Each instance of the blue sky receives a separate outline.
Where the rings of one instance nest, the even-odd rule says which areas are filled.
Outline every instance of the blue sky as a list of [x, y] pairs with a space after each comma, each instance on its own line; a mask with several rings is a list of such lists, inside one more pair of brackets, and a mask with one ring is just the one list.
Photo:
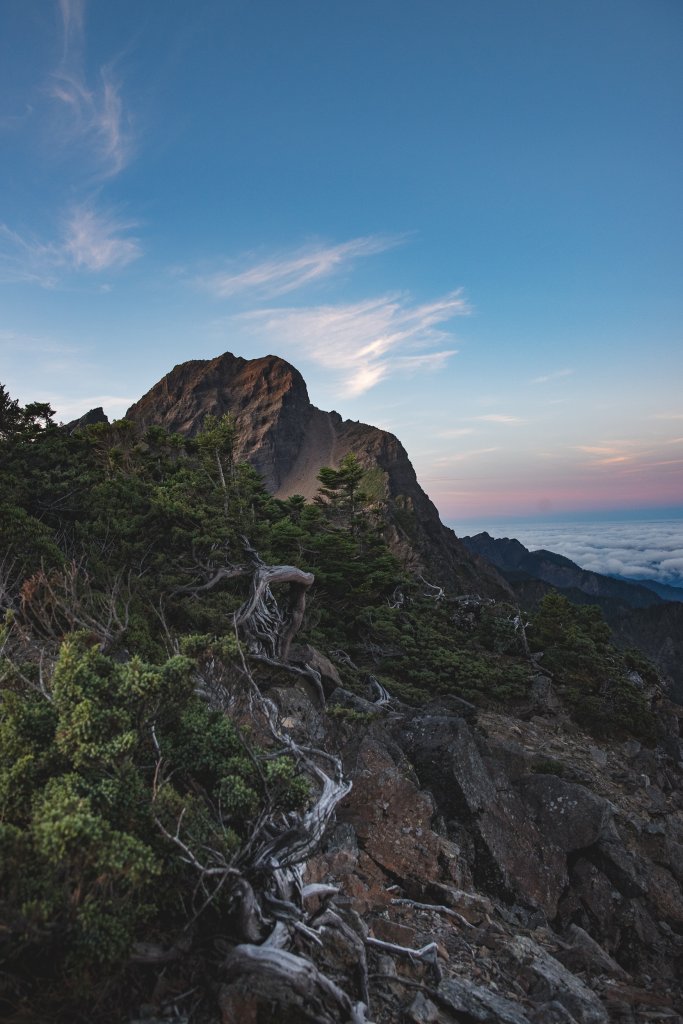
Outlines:
[[300, 367], [315, 404], [391, 429], [403, 440], [424, 485], [447, 519], [683, 507], [682, 288], [683, 8], [678, 0], [225, 0], [116, 0], [5, 0], [0, 45], [0, 130], [5, 156], [0, 169], [0, 379], [20, 400], [50, 399], [65, 420], [96, 404], [117, 416], [176, 363], [230, 350], [249, 358], [273, 351]]

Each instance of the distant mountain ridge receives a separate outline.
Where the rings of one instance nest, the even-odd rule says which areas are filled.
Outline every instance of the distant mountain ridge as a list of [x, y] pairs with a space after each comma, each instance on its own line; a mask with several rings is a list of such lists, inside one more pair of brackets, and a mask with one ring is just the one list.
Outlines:
[[[532, 552], [517, 540], [508, 538], [496, 539], [485, 532], [476, 535], [460, 538], [466, 548], [492, 562], [512, 586], [521, 605], [533, 609], [546, 593], [556, 589], [574, 603], [599, 605], [616, 641], [622, 648], [637, 647], [656, 663], [673, 682], [672, 697], [683, 704], [683, 597], [670, 598], [646, 585], [646, 581], [633, 581], [606, 576], [583, 569], [566, 557], [541, 549]], [[657, 590], [677, 590], [657, 584]]]
[[676, 586], [662, 583], [656, 580], [648, 579], [637, 579], [630, 577], [613, 574], [608, 574], [611, 578], [630, 583], [633, 583], [651, 590], [666, 601], [679, 602], [683, 602], [683, 587]]
[[461, 537], [462, 542], [471, 552], [485, 557], [504, 573], [511, 582], [517, 582], [525, 576], [544, 581], [560, 589], [575, 589], [594, 598], [609, 598], [630, 607], [648, 607], [661, 602], [665, 599], [652, 589], [636, 581], [627, 581], [622, 578], [604, 575], [582, 568], [567, 557], [544, 549], [530, 550], [516, 539], [491, 537], [486, 531], [474, 536]]

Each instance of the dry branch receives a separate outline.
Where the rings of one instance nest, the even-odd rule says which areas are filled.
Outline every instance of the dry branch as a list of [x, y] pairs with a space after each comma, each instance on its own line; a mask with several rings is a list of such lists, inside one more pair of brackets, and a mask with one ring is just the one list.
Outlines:
[[302, 1020], [311, 1020], [319, 1024], [338, 1024], [344, 1020], [368, 1024], [364, 1004], [354, 1004], [346, 993], [317, 969], [310, 960], [270, 945], [244, 944], [236, 947], [228, 956], [224, 966], [226, 979], [248, 984], [250, 992], [256, 993], [260, 998], [274, 1002], [283, 1007], [296, 1008], [302, 1012]]
[[424, 962], [430, 966], [438, 983], [441, 973], [438, 963], [438, 947], [436, 942], [430, 943], [419, 949], [415, 949], [384, 941], [368, 936], [365, 941], [367, 945], [390, 954]]

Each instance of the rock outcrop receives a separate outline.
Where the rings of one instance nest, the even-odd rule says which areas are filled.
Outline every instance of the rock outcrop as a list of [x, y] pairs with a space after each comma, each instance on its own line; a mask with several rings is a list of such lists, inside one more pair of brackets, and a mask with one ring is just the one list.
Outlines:
[[405, 449], [394, 435], [369, 425], [344, 419], [337, 413], [321, 411], [311, 404], [303, 377], [292, 365], [273, 355], [249, 361], [226, 352], [213, 360], [194, 360], [178, 365], [127, 411], [126, 417], [143, 428], [154, 424], [192, 436], [200, 430], [207, 415], [233, 414], [237, 426], [236, 459], [249, 462], [263, 478], [267, 488], [279, 498], [298, 493], [311, 500], [318, 491], [317, 475], [322, 466], [337, 467], [346, 454], [354, 453], [369, 473], [367, 485], [374, 498], [385, 503], [387, 511], [387, 538], [396, 555], [411, 569], [428, 573], [430, 579], [461, 593], [474, 592], [499, 597], [512, 595], [508, 586], [489, 563], [468, 553], [452, 531], [441, 523], [437, 510], [420, 486]]
[[65, 424], [66, 429], [71, 433], [82, 428], [100, 423], [108, 423], [109, 420], [102, 407], [95, 407], [76, 419]]
[[[337, 810], [337, 821], [306, 868], [305, 883], [339, 890], [332, 903], [353, 934], [331, 933], [322, 948], [308, 947], [311, 960], [344, 991], [370, 1005], [366, 1020], [381, 1024], [644, 1024], [655, 1020], [681, 1024], [683, 1009], [683, 751], [680, 740], [683, 711], [665, 700], [658, 711], [660, 742], [650, 749], [634, 740], [599, 742], [553, 712], [526, 720], [488, 711], [462, 716], [448, 700], [415, 710], [393, 700], [373, 708], [371, 697], [338, 703], [343, 713], [330, 715], [297, 687], [281, 686], [271, 691], [283, 721], [295, 722], [298, 743], [307, 738], [339, 756], [354, 786]], [[270, 1019], [254, 988], [235, 984], [222, 991], [223, 1024]], [[365, 947], [369, 984], [365, 990], [359, 981], [359, 937]], [[298, 1020], [319, 1020], [311, 1011], [302, 1006]]]

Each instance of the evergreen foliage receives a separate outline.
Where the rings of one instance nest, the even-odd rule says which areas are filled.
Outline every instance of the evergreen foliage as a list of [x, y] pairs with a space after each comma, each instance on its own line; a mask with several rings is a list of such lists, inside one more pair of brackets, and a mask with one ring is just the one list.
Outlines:
[[[97, 999], [109, 1000], [123, 982], [123, 973], [133, 942], [148, 934], [172, 944], [192, 922], [197, 909], [191, 897], [197, 881], [161, 829], [173, 833], [182, 814], [183, 842], [199, 851], [208, 842], [230, 862], [247, 836], [250, 823], [266, 803], [285, 811], [305, 801], [308, 790], [287, 758], [265, 760], [260, 769], [258, 749], [248, 758], [234, 723], [194, 694], [192, 658], [178, 655], [155, 667], [135, 657], [121, 664], [102, 654], [87, 635], [74, 634], [62, 644], [46, 696], [7, 674], [0, 714], [0, 886], [5, 934], [3, 972], [8, 988], [6, 1010], [34, 992], [36, 1019], [63, 1019]], [[211, 935], [228, 909], [218, 898], [203, 919], [205, 938]]]
[[[564, 596], [551, 592], [543, 598], [530, 633], [532, 644], [536, 649], [544, 652], [542, 665], [553, 673], [559, 693], [568, 705], [577, 722], [598, 735], [607, 735], [621, 732], [652, 740], [655, 734], [654, 719], [645, 691], [645, 678], [651, 683], [655, 674], [642, 655], [635, 652], [620, 653], [610, 641], [610, 632], [597, 606], [573, 606]], [[635, 671], [636, 664], [643, 668], [644, 678]]]
[[[247, 565], [246, 540], [269, 563], [291, 564], [316, 575], [299, 638], [344, 658], [344, 684], [361, 691], [371, 674], [396, 698], [416, 704], [451, 693], [486, 707], [527, 706], [532, 668], [511, 607], [482, 604], [470, 611], [405, 574], [385, 544], [379, 481], [352, 455], [320, 471], [320, 498], [310, 505], [298, 494], [284, 501], [271, 498], [253, 469], [234, 460], [235, 426], [230, 417], [209, 418], [193, 440], [153, 427], [141, 433], [127, 420], [69, 431], [55, 425], [51, 407], [37, 403], [21, 408], [0, 385], [0, 808], [0, 908], [5, 925], [0, 955], [0, 1015], [28, 1020], [120, 1020], [120, 1007], [141, 1002], [147, 978], [130, 964], [135, 942], [205, 944], [225, 926], [231, 907], [219, 897], [203, 910], [191, 866], [170, 839], [182, 819], [183, 842], [198, 852], [208, 844], [228, 862], [239, 856], [253, 823], [266, 808], [285, 812], [306, 802], [308, 789], [291, 759], [257, 749], [223, 711], [214, 710], [194, 692], [204, 678], [231, 679], [241, 663], [231, 618], [246, 596], [247, 575], [233, 575], [214, 588], [200, 589], [221, 568]], [[638, 654], [618, 654], [596, 609], [575, 607], [550, 594], [527, 631], [577, 721], [597, 732], [652, 733], [652, 716], [639, 679], [652, 683], [652, 670]]]

